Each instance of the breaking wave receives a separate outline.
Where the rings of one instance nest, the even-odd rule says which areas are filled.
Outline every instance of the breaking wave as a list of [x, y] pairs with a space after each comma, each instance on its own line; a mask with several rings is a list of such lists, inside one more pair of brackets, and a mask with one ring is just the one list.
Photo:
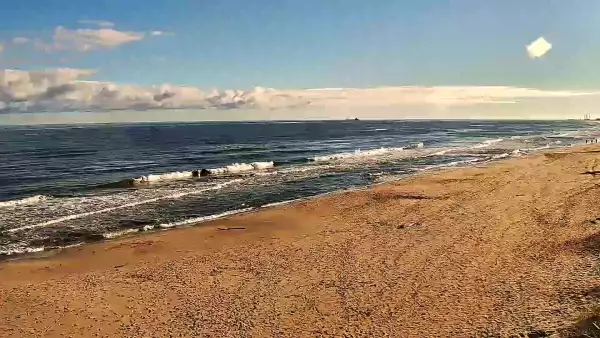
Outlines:
[[184, 171], [182, 172], [174, 172], [162, 174], [152, 174], [145, 176], [138, 177], [133, 179], [133, 184], [145, 183], [156, 182], [160, 181], [175, 180], [193, 178], [193, 171]]
[[154, 174], [144, 175], [134, 178], [127, 179], [120, 181], [94, 186], [94, 188], [124, 188], [131, 187], [142, 184], [147, 184], [191, 179], [202, 176], [213, 176], [233, 174], [252, 171], [258, 171], [273, 168], [276, 164], [272, 161], [267, 162], [234, 163], [224, 167], [189, 171], [180, 171], [158, 174]]
[[6, 248], [0, 251], [0, 256], [12, 256], [16, 255], [29, 254], [43, 252], [47, 250], [64, 249], [80, 246], [85, 243], [78, 243], [69, 245], [61, 246], [52, 246], [48, 247], [42, 246], [30, 247], [28, 246], [10, 245]]
[[0, 207], [10, 207], [24, 205], [35, 204], [43, 201], [47, 199], [48, 199], [48, 197], [43, 195], [37, 195], [33, 196], [21, 199], [5, 201], [0, 202]]
[[310, 161], [317, 162], [327, 162], [348, 159], [355, 159], [365, 157], [371, 157], [384, 155], [392, 153], [401, 152], [405, 150], [405, 148], [387, 148], [381, 147], [383, 148], [362, 151], [359, 149], [352, 152], [339, 153], [335, 154], [320, 156], [311, 157]]
[[250, 171], [257, 170], [263, 170], [275, 167], [274, 166], [274, 161], [268, 162], [254, 162], [249, 164], [243, 163], [235, 163], [222, 168], [208, 169], [206, 170], [211, 174], [216, 175], [233, 174]]
[[493, 145], [494, 144], [504, 141], [504, 139], [503, 138], [500, 138], [496, 139], [486, 140], [480, 143], [473, 146], [471, 147], [476, 149], [479, 148], [485, 148]]
[[162, 174], [152, 174], [132, 179], [133, 184], [147, 183], [176, 180], [188, 179], [209, 174], [212, 175], [220, 175], [233, 174], [257, 170], [263, 170], [275, 167], [274, 166], [274, 161], [268, 162], [253, 162], [249, 164], [245, 163], [234, 163], [224, 167], [219, 168], [205, 169], [192, 171], [174, 172]]
[[8, 256], [24, 254], [42, 252], [45, 250], [45, 247], [41, 246], [43, 247], [17, 247], [0, 250], [0, 256]]

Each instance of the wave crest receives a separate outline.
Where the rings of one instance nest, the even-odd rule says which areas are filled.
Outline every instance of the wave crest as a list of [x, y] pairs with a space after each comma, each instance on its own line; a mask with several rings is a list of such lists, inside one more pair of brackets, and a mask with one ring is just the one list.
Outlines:
[[274, 161], [268, 162], [254, 162], [249, 164], [245, 163], [236, 163], [229, 165], [225, 167], [211, 169], [207, 169], [208, 173], [215, 175], [232, 174], [256, 170], [263, 170], [275, 167], [274, 166]]
[[33, 204], [41, 202], [47, 199], [49, 197], [42, 195], [37, 195], [33, 196], [21, 199], [13, 200], [6, 201], [0, 202], [0, 207], [10, 207], [24, 205]]
[[190, 171], [185, 171], [183, 172], [174, 172], [162, 174], [151, 174], [146, 176], [142, 176], [138, 178], [134, 178], [133, 181], [134, 184], [139, 183], [144, 183], [155, 182], [159, 181], [172, 180], [187, 179], [193, 177], [193, 173]]
[[476, 149], [479, 148], [485, 148], [493, 145], [496, 143], [498, 143], [504, 141], [504, 139], [503, 138], [500, 138], [496, 139], [486, 140], [482, 142], [471, 147]]

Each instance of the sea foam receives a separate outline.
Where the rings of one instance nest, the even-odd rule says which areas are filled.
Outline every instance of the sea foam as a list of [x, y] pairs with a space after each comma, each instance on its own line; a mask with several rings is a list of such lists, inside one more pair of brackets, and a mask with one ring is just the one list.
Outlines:
[[26, 230], [49, 226], [55, 224], [71, 220], [77, 219], [94, 215], [137, 206], [163, 200], [174, 199], [178, 199], [187, 196], [199, 194], [214, 190], [218, 190], [235, 183], [241, 182], [243, 179], [237, 179], [215, 185], [211, 187], [185, 192], [168, 195], [124, 204], [116, 206], [93, 211], [82, 213], [69, 215], [43, 222], [5, 230], [11, 233]]
[[34, 196], [33, 196], [21, 199], [13, 200], [6, 201], [0, 202], [0, 207], [10, 207], [23, 205], [34, 204], [41, 202], [47, 199], [48, 199], [48, 197], [43, 195], [36, 195]]
[[404, 148], [387, 148], [383, 147], [378, 149], [366, 150], [362, 150], [358, 149], [353, 152], [349, 152], [332, 154], [328, 155], [312, 157], [310, 160], [316, 162], [326, 162], [342, 160], [349, 159], [355, 159], [365, 157], [374, 157], [389, 154], [391, 153], [404, 151]]

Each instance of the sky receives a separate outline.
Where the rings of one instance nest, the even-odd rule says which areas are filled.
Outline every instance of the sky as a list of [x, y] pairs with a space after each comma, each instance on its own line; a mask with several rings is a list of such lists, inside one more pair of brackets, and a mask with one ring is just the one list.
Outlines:
[[[595, 65], [600, 56], [600, 2], [589, 0], [518, 0], [490, 1], [464, 0], [379, 0], [375, 2], [352, 0], [163, 0], [79, 0], [23, 0], [4, 4], [0, 16], [0, 110], [10, 114], [45, 111], [60, 112], [69, 110], [120, 111], [124, 117], [131, 108], [162, 111], [174, 108], [185, 109], [187, 116], [201, 109], [194, 118], [240, 118], [230, 110], [245, 110], [244, 118], [303, 118], [320, 111], [318, 116], [341, 116], [350, 111], [370, 117], [407, 117], [416, 112], [429, 117], [478, 117], [504, 116], [577, 117], [600, 101], [600, 68]], [[524, 47], [542, 35], [554, 47], [543, 57], [531, 59]], [[324, 88], [351, 88], [355, 90], [319, 91], [306, 91]], [[486, 88], [483, 99], [476, 99], [484, 87], [493, 87], [493, 94]], [[523, 88], [539, 90], [515, 96]], [[365, 113], [367, 107], [380, 112], [371, 116]], [[373, 96], [373, 88], [387, 88]], [[408, 87], [412, 90], [387, 90]], [[7, 119], [0, 114], [0, 123]]]

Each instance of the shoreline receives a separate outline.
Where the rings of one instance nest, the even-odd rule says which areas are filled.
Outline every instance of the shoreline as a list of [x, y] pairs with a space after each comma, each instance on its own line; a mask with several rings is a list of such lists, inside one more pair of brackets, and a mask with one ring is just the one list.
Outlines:
[[600, 301], [599, 276], [592, 273], [600, 264], [600, 235], [595, 201], [599, 196], [594, 173], [600, 147], [589, 145], [551, 149], [523, 157], [421, 173], [398, 180], [311, 197], [166, 231], [141, 233], [65, 249], [45, 257], [0, 261], [0, 318], [6, 325], [6, 337], [85, 335], [85, 331], [111, 336], [160, 335], [273, 336], [279, 334], [285, 336], [328, 336], [340, 334], [457, 337], [481, 336], [485, 333], [510, 334], [538, 330], [553, 332], [571, 325], [582, 312]]
[[[202, 216], [199, 221], [193, 220], [183, 220], [175, 223], [183, 223], [180, 225], [165, 227], [161, 226], [162, 224], [154, 226], [150, 229], [140, 228], [132, 228], [114, 232], [102, 234], [103, 238], [65, 246], [53, 247], [42, 247], [28, 248], [29, 252], [5, 253], [0, 253], [0, 263], [24, 259], [34, 259], [51, 257], [71, 248], [113, 241], [118, 239], [157, 233], [158, 232], [189, 228], [199, 226], [218, 220], [241, 215], [259, 212], [265, 209], [303, 201], [308, 201], [335, 194], [347, 192], [367, 190], [381, 185], [385, 185], [411, 178], [448, 171], [458, 170], [468, 168], [493, 165], [499, 162], [513, 160], [535, 155], [551, 149], [539, 149], [525, 156], [514, 156], [495, 158], [486, 161], [476, 162], [469, 162], [445, 165], [437, 167], [424, 169], [412, 174], [407, 174], [400, 178], [387, 181], [372, 183], [366, 186], [352, 187], [331, 191], [315, 195], [277, 202], [265, 204], [257, 207], [245, 208], [227, 211], [217, 214]], [[583, 146], [581, 145], [576, 145], [565, 147], [557, 147], [553, 149], [569, 149]]]
[[[355, 128], [333, 123], [333, 128], [355, 130], [357, 142], [322, 141], [302, 126], [292, 127], [288, 131], [303, 130], [301, 138], [311, 140], [305, 145], [274, 146], [272, 153], [255, 143], [256, 131], [266, 127], [242, 127], [249, 133], [234, 133], [256, 145], [257, 154], [240, 156], [238, 146], [217, 147], [208, 159], [184, 161], [177, 159], [187, 142], [167, 151], [177, 164], [161, 166], [161, 156], [148, 154], [152, 159], [139, 158], [140, 151], [129, 154], [115, 164], [108, 163], [82, 173], [85, 163], [93, 158], [65, 155], [77, 147], [58, 156], [67, 156], [73, 164], [63, 168], [47, 167], [53, 175], [41, 175], [30, 188], [23, 190], [27, 178], [7, 172], [10, 177], [6, 191], [1, 192], [0, 217], [5, 220], [0, 235], [0, 259], [11, 259], [24, 253], [59, 249], [84, 242], [93, 242], [125, 233], [138, 233], [139, 229], [166, 228], [203, 220], [222, 213], [305, 196], [357, 186], [368, 186], [375, 182], [389, 182], [410, 175], [420, 174], [421, 170], [436, 171], [438, 167], [460, 167], [487, 162], [500, 158], [524, 155], [550, 147], [569, 146], [580, 142], [582, 137], [593, 134], [597, 129], [581, 123], [546, 122], [526, 123], [518, 122], [505, 124], [470, 121], [456, 124], [436, 123], [416, 124], [374, 123]], [[413, 133], [407, 130], [420, 126], [434, 126], [444, 131], [439, 135], [405, 136]], [[41, 135], [71, 135], [78, 138], [82, 133], [67, 128], [44, 131]], [[203, 171], [216, 171], [215, 177], [194, 179]], [[119, 129], [94, 128], [93, 133], [111, 133]], [[228, 188], [223, 186], [238, 178], [246, 181]], [[213, 129], [207, 127], [183, 128], [182, 132]], [[15, 153], [24, 169], [28, 160]], [[143, 134], [156, 129], [135, 129]], [[421, 151], [419, 141], [428, 144]], [[40, 173], [46, 165], [42, 159]], [[380, 137], [387, 141], [373, 142]], [[280, 127], [270, 126], [273, 131]]]

